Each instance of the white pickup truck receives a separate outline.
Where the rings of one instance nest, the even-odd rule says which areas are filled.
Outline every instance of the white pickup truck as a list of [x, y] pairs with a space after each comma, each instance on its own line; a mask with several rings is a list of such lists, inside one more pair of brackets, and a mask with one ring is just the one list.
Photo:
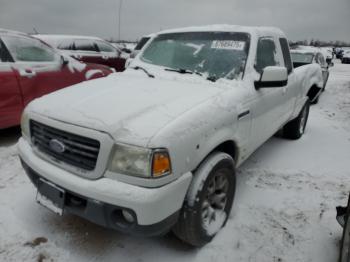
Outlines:
[[303, 135], [309, 114], [309, 91], [312, 86], [322, 87], [322, 76], [318, 68], [311, 66], [298, 74], [293, 69], [287, 39], [280, 29], [221, 25], [189, 28], [160, 32], [140, 53], [125, 72], [112, 74], [108, 77], [81, 83], [38, 99], [29, 104], [22, 117], [22, 137], [19, 142], [19, 151], [23, 166], [31, 180], [38, 189], [37, 201], [58, 214], [69, 213], [80, 216], [100, 225], [130, 233], [149, 236], [167, 233], [171, 228], [179, 238], [193, 246], [201, 246], [210, 241], [225, 224], [230, 214], [235, 192], [235, 169], [260, 146], [281, 128], [287, 139], [298, 139]]

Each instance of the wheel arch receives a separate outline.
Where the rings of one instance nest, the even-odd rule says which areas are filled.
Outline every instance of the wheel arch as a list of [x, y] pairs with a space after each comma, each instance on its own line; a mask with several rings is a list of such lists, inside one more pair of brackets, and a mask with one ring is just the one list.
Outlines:
[[237, 163], [239, 158], [239, 149], [238, 145], [234, 140], [230, 139], [228, 140], [222, 141], [222, 142], [217, 144], [216, 146], [212, 147], [210, 151], [204, 156], [192, 172], [194, 173], [203, 162], [214, 152], [222, 152], [227, 154], [231, 156], [234, 161], [235, 167]]
[[314, 102], [316, 99], [317, 101], [317, 99], [320, 94], [322, 90], [323, 89], [319, 87], [315, 84], [313, 84], [309, 89], [307, 92], [307, 97], [309, 98], [310, 102]]

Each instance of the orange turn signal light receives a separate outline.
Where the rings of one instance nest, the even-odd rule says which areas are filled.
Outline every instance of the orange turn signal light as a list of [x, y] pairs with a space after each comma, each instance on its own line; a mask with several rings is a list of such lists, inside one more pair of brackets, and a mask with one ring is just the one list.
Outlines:
[[171, 172], [171, 166], [169, 154], [166, 152], [156, 152], [153, 154], [152, 169], [152, 176], [155, 177], [160, 177]]

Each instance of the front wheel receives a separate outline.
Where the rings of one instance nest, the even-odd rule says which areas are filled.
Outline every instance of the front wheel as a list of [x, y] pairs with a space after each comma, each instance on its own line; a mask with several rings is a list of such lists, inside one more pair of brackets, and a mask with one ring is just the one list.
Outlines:
[[220, 152], [214, 152], [203, 162], [194, 174], [194, 177], [187, 195], [177, 223], [173, 229], [174, 234], [183, 241], [193, 246], [202, 246], [209, 242], [226, 223], [232, 207], [235, 191], [236, 183], [234, 161], [228, 154]]
[[309, 114], [309, 110], [310, 106], [309, 100], [307, 100], [304, 106], [298, 116], [298, 117], [292, 120], [286, 124], [283, 128], [283, 135], [285, 138], [292, 139], [298, 139], [304, 134]]

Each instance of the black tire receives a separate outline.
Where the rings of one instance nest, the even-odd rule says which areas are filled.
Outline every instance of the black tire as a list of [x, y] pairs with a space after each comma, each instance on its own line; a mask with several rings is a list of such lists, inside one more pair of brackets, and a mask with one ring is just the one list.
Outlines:
[[[313, 100], [312, 100], [311, 104], [313, 104], [313, 105], [318, 103], [319, 101], [319, 99], [320, 95], [319, 95]], [[321, 90], [321, 92], [322, 92], [322, 91]]]
[[329, 73], [326, 79], [325, 83], [322, 89], [322, 92], [324, 92], [326, 88], [327, 82], [328, 84], [329, 75]]
[[[211, 241], [219, 230], [225, 225], [229, 216], [233, 203], [236, 185], [235, 170], [234, 160], [227, 154], [220, 152], [214, 152], [202, 163], [195, 173], [191, 185], [180, 214], [177, 224], [174, 226], [173, 231], [177, 237], [186, 243], [192, 246], [199, 247], [204, 245]], [[217, 191], [216, 185], [218, 177], [221, 179], [225, 178], [228, 183], [226, 192], [227, 192], [224, 203], [221, 203], [223, 199], [220, 199], [220, 208], [218, 207], [220, 213], [215, 213], [217, 210], [213, 203], [209, 204], [210, 195], [213, 188], [214, 187], [214, 197], [220, 194], [220, 190]], [[207, 223], [211, 223], [216, 221], [216, 214], [225, 214], [218, 221], [217, 232], [207, 232], [210, 230], [204, 225]], [[213, 213], [210, 213], [209, 210], [213, 211], [214, 209], [214, 219], [209, 218]], [[204, 218], [206, 213], [208, 215], [207, 219]], [[214, 180], [214, 186], [212, 185]]]
[[286, 138], [295, 140], [298, 139], [304, 134], [309, 114], [309, 110], [310, 106], [309, 100], [307, 100], [304, 106], [298, 116], [298, 117], [292, 120], [286, 124], [283, 128], [283, 136]]
[[350, 199], [349, 197], [348, 204], [345, 216], [345, 224], [343, 229], [343, 233], [340, 247], [340, 251], [339, 262], [348, 262], [350, 259], [350, 215]]

